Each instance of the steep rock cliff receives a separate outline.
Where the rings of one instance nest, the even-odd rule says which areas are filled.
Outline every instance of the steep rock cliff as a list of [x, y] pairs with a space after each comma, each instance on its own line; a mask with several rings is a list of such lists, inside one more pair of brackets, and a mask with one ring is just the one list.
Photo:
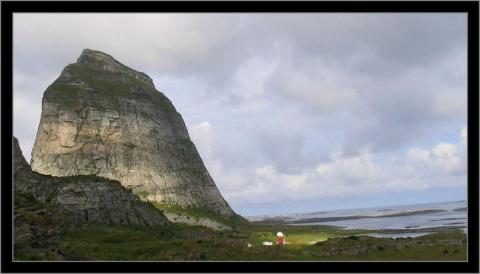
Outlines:
[[154, 88], [152, 79], [145, 74], [126, 67], [107, 54], [101, 52], [85, 49], [75, 63], [67, 66], [56, 81], [45, 90], [42, 102], [42, 114], [32, 154], [31, 166], [34, 171], [54, 176], [95, 175], [120, 181], [122, 185], [132, 190], [144, 200], [187, 207], [196, 207], [208, 209], [227, 217], [235, 216], [234, 212], [223, 198], [205, 167], [194, 145], [191, 141], [181, 115], [176, 110], [168, 98]]
[[[166, 217], [152, 205], [142, 201], [129, 190], [122, 186], [119, 182], [95, 176], [54, 177], [33, 172], [28, 165], [23, 156], [16, 138], [14, 138], [14, 181], [15, 203], [31, 197], [36, 200], [32, 204], [43, 204], [58, 211], [66, 223], [74, 224], [89, 223], [120, 224], [153, 225], [161, 225], [169, 223]], [[15, 230], [21, 231], [22, 223], [20, 218], [18, 223], [15, 219]], [[20, 213], [25, 209], [19, 205], [15, 214]]]

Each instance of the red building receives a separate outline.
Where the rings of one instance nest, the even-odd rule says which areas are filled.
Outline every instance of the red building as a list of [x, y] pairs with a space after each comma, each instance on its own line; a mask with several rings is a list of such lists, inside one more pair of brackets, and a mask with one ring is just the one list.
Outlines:
[[277, 235], [276, 243], [279, 244], [283, 245], [284, 243], [285, 245], [285, 237], [283, 233], [282, 232], [278, 232]]

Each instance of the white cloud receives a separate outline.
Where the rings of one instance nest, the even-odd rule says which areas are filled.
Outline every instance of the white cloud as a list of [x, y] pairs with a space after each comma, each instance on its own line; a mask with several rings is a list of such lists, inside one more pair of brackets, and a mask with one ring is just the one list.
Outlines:
[[245, 169], [246, 178], [243, 182], [243, 187], [225, 194], [236, 203], [277, 202], [284, 200], [297, 201], [308, 199], [316, 199], [337, 197], [342, 198], [365, 194], [398, 192], [408, 190], [422, 190], [449, 187], [466, 186], [465, 166], [466, 162], [466, 154], [461, 144], [454, 144], [442, 142], [428, 149], [418, 148], [410, 149], [405, 155], [379, 160], [377, 156], [366, 149], [360, 154], [353, 156], [347, 156], [340, 153], [333, 153], [330, 161], [322, 163], [312, 168], [293, 174], [287, 174], [279, 170], [274, 166], [268, 165], [257, 168], [253, 174]]
[[[409, 150], [407, 154], [407, 158], [414, 165], [416, 169], [420, 170], [425, 174], [461, 175], [465, 176], [467, 160], [466, 147], [466, 127], [464, 127], [459, 134], [459, 143], [453, 143], [441, 142], [430, 148], [414, 148]], [[457, 184], [464, 184], [464, 181], [458, 181]], [[443, 184], [440, 180], [439, 184]]]
[[193, 126], [190, 130], [190, 136], [199, 151], [201, 151], [204, 155], [208, 155], [211, 154], [213, 139], [213, 132], [211, 124], [207, 121], [205, 121], [201, 123]]
[[373, 181], [381, 178], [383, 173], [381, 169], [374, 161], [373, 156], [370, 152], [367, 151], [362, 154], [355, 156], [346, 158], [336, 155], [333, 156], [334, 159], [328, 164], [322, 164], [317, 167], [317, 170], [322, 178], [339, 177], [348, 180], [360, 181], [365, 180], [369, 180]]
[[[28, 159], [39, 121], [42, 92], [60, 73], [64, 66], [75, 61], [84, 47], [105, 51], [126, 65], [146, 73], [154, 78], [158, 89], [167, 95], [184, 118], [192, 139], [213, 178], [228, 201], [246, 204], [284, 199], [299, 201], [309, 198], [342, 197], [364, 193], [386, 193], [403, 189], [423, 189], [462, 185], [465, 181], [466, 151], [461, 142], [440, 142], [439, 137], [452, 135], [451, 129], [466, 122], [466, 15], [441, 14], [175, 14], [15, 14], [14, 19], [14, 116], [14, 130]], [[466, 145], [466, 128], [459, 134]]]
[[307, 175], [305, 174], [295, 175], [283, 174], [279, 173], [275, 167], [271, 166], [266, 166], [256, 169], [256, 176], [257, 174], [260, 181], [266, 181], [270, 184], [274, 184], [275, 189], [271, 189], [272, 193], [276, 193], [273, 191], [276, 189], [281, 189], [287, 191], [300, 191], [305, 190], [306, 183]]
[[464, 127], [461, 132], [460, 136], [461, 136], [462, 143], [465, 145], [467, 144], [467, 129], [468, 128]]
[[408, 153], [408, 158], [414, 162], [420, 164], [425, 167], [433, 169], [438, 172], [443, 173], [453, 173], [458, 172], [462, 170], [461, 159], [462, 156], [466, 156], [460, 154], [455, 144], [445, 143], [440, 143], [430, 149], [425, 149], [419, 148], [411, 149]]

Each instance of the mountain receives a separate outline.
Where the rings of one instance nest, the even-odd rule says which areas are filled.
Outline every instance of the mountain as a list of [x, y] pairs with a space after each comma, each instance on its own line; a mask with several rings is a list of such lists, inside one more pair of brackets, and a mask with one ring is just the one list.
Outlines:
[[189, 136], [187, 129], [181, 116], [167, 97], [156, 89], [151, 78], [122, 64], [106, 53], [85, 49], [75, 63], [66, 66], [61, 74], [45, 91], [43, 96], [41, 118], [32, 154], [31, 166], [34, 171], [54, 176], [94, 175], [119, 181], [122, 185], [131, 190], [143, 200], [163, 205], [205, 209], [225, 217], [236, 216], [217, 188]]
[[14, 192], [20, 196], [34, 201], [35, 204], [42, 204], [54, 208], [62, 215], [66, 223], [73, 224], [92, 223], [115, 224], [130, 224], [147, 226], [169, 224], [167, 218], [151, 204], [142, 201], [129, 190], [116, 181], [95, 176], [54, 177], [37, 173], [31, 170], [23, 156], [17, 139], [14, 137]]

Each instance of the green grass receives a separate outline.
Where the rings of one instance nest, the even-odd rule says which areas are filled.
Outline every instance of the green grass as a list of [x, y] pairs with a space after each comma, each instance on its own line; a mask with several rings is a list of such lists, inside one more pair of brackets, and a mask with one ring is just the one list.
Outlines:
[[316, 241], [320, 241], [340, 236], [338, 232], [331, 227], [325, 226], [277, 226], [270, 226], [266, 225], [260, 226], [248, 226], [242, 227], [242, 230], [248, 233], [250, 242], [257, 245], [262, 243], [265, 241], [270, 241], [275, 243], [276, 239], [276, 232], [281, 231], [286, 237], [286, 241], [290, 243], [290, 246], [305, 246], [310, 245], [310, 242]]
[[[257, 261], [296, 260], [319, 261], [338, 260], [342, 261], [355, 260], [377, 261], [382, 260], [466, 260], [466, 235], [459, 231], [447, 231], [412, 239], [378, 239], [364, 236], [348, 237], [348, 231], [339, 231], [332, 227], [324, 226], [292, 227], [242, 225], [233, 231], [216, 232], [199, 226], [174, 225], [157, 227], [90, 225], [74, 227], [67, 232], [60, 246], [60, 251], [70, 259], [105, 260], [157, 260], [161, 261], [178, 260], [252, 260]], [[262, 241], [270, 241], [274, 242], [278, 231], [284, 232], [287, 240], [290, 244], [282, 246], [262, 246]], [[309, 243], [317, 240], [325, 240], [316, 244]], [[247, 243], [253, 244], [253, 247], [248, 248]]]
[[172, 252], [178, 246], [186, 246], [190, 244], [194, 245], [199, 240], [206, 238], [212, 238], [221, 237], [223, 234], [218, 234], [205, 228], [182, 225], [178, 225], [147, 227], [127, 225], [78, 225], [70, 229], [64, 237], [59, 247], [61, 253], [66, 254], [67, 258], [76, 258], [102, 260], [148, 260], [158, 258], [169, 255], [164, 253]]
[[310, 255], [319, 257], [325, 260], [371, 260], [380, 261], [384, 260], [405, 261], [426, 261], [430, 260], [447, 261], [453, 261], [466, 260], [466, 235], [460, 231], [451, 231], [447, 232], [441, 232], [416, 238], [396, 239], [392, 239], [386, 238], [380, 239], [369, 237], [347, 237], [319, 243], [305, 249]]
[[206, 208], [194, 207], [183, 207], [176, 205], [156, 203], [152, 203], [155, 207], [163, 212], [173, 213], [185, 216], [198, 220], [202, 218], [207, 218], [229, 226], [234, 227], [240, 226], [245, 224], [245, 221], [240, 216], [236, 215], [229, 217], [225, 217], [221, 215]]

